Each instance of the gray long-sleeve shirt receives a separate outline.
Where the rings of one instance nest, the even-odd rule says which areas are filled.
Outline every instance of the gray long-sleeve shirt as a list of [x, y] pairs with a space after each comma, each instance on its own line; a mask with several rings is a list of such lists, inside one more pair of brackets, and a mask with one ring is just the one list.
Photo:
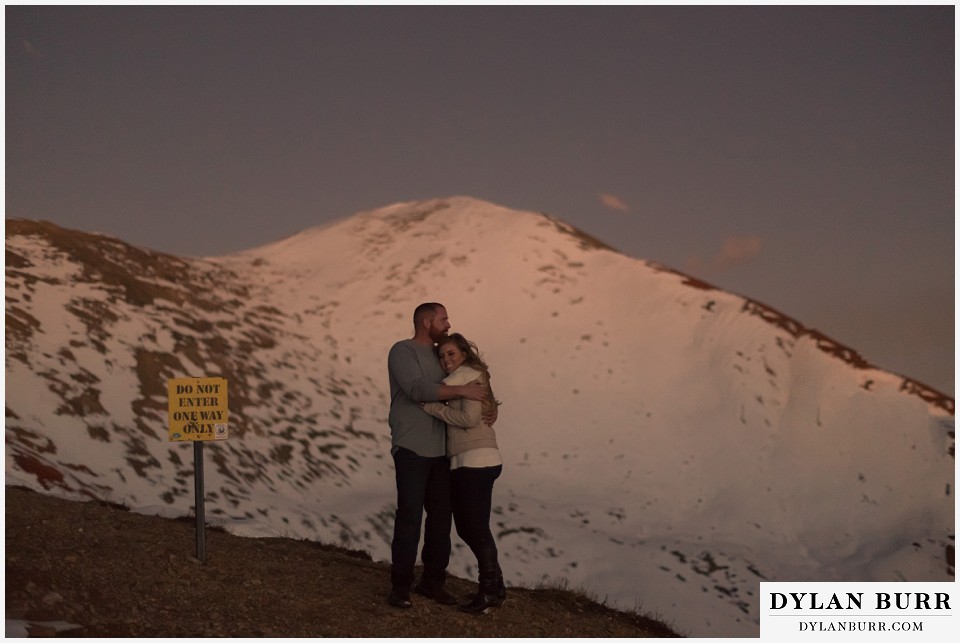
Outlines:
[[418, 403], [439, 401], [439, 388], [445, 374], [433, 349], [408, 339], [395, 343], [388, 354], [388, 368], [391, 398], [389, 417], [393, 452], [399, 447], [406, 448], [424, 457], [446, 456], [446, 426], [443, 421], [427, 414]]

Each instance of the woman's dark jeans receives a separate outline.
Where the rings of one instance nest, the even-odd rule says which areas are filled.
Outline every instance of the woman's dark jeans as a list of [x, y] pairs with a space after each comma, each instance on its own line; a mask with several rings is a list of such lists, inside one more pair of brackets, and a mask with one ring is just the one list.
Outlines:
[[398, 504], [395, 519], [392, 547], [392, 586], [407, 592], [413, 586], [414, 572], [424, 510], [426, 514], [424, 541], [421, 557], [424, 567], [422, 583], [443, 585], [451, 550], [450, 532], [452, 519], [449, 460], [445, 457], [423, 457], [407, 449], [399, 448], [393, 456], [395, 465]]
[[492, 491], [494, 482], [502, 472], [502, 464], [494, 467], [475, 468], [462, 467], [452, 470], [450, 475], [453, 498], [453, 512], [457, 533], [468, 546], [477, 558], [478, 570], [482, 587], [484, 581], [494, 582], [500, 573], [496, 543], [490, 528], [490, 519], [492, 500]]

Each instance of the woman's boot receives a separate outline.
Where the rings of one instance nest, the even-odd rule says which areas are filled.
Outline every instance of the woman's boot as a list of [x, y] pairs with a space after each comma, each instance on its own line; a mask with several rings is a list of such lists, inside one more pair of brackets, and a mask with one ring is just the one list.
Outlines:
[[499, 565], [495, 564], [482, 566], [479, 571], [479, 592], [466, 603], [459, 606], [462, 611], [480, 614], [492, 607], [499, 607], [503, 602], [505, 595], [505, 589], [502, 582], [502, 575]]
[[505, 600], [506, 596], [506, 590], [505, 585], [503, 579], [502, 572], [498, 569], [497, 580], [497, 597], [499, 602], [498, 606], [502, 604]]

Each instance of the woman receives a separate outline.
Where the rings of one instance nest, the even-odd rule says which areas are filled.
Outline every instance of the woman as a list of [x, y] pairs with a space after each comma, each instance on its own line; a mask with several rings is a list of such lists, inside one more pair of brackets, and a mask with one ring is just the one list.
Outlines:
[[440, 342], [437, 348], [438, 357], [447, 376], [443, 382], [448, 385], [463, 385], [478, 379], [491, 393], [483, 403], [462, 398], [451, 400], [445, 404], [437, 402], [424, 403], [424, 411], [447, 422], [447, 455], [450, 459], [453, 512], [457, 533], [476, 556], [479, 575], [479, 592], [459, 608], [467, 612], [482, 613], [491, 607], [499, 607], [505, 599], [505, 590], [495, 541], [489, 526], [493, 484], [502, 471], [502, 461], [493, 428], [481, 420], [489, 409], [485, 407], [496, 404], [489, 386], [490, 374], [475, 345], [457, 332]]

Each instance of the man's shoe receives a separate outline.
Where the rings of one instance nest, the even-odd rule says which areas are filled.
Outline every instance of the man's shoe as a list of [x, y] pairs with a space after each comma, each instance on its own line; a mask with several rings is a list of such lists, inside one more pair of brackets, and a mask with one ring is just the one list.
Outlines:
[[422, 583], [415, 588], [416, 593], [420, 594], [438, 603], [446, 605], [453, 605], [459, 602], [457, 598], [445, 590], [442, 586], [426, 585]]
[[395, 588], [391, 590], [387, 603], [390, 605], [399, 608], [411, 608], [412, 604], [409, 592]]

